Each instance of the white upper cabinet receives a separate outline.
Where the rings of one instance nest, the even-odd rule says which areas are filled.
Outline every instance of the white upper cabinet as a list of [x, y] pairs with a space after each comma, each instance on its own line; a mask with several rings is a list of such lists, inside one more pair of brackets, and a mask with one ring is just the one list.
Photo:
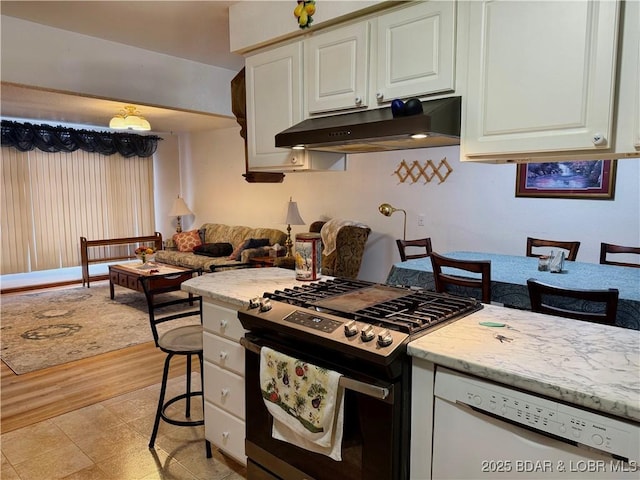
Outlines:
[[299, 42], [280, 47], [248, 57], [245, 62], [247, 106], [247, 145], [250, 170], [270, 170], [279, 168], [304, 167], [304, 152], [275, 147], [275, 135], [302, 120], [302, 47]]
[[314, 33], [304, 41], [305, 75], [305, 84], [308, 111], [311, 115], [315, 113], [367, 107], [368, 99], [369, 39], [370, 22], [361, 22], [355, 24], [324, 32]]
[[455, 2], [429, 2], [412, 3], [386, 13], [381, 13], [367, 20], [321, 32], [314, 32], [304, 40], [306, 111], [309, 116], [349, 110], [355, 110], [387, 106], [395, 98], [421, 97], [454, 91], [455, 63]]
[[515, 159], [533, 152], [577, 152], [591, 153], [611, 148], [616, 78], [617, 33], [619, 28], [619, 3], [613, 1], [493, 1], [471, 2], [468, 56], [467, 93], [464, 98], [461, 153], [467, 157], [510, 154]]
[[618, 108], [616, 134], [616, 152], [634, 152], [636, 157], [640, 156], [640, 2], [635, 1], [624, 3], [624, 24], [623, 29], [618, 98]]
[[344, 155], [325, 152], [313, 152], [274, 147], [276, 134], [302, 121], [302, 42], [296, 42], [247, 57], [245, 63], [247, 109], [247, 154], [249, 171], [263, 171], [286, 172], [316, 170], [345, 170], [346, 163]]
[[437, 2], [422, 2], [378, 17], [374, 47], [376, 67], [375, 83], [372, 87], [377, 104], [387, 103], [397, 98], [419, 97], [432, 94], [454, 91], [455, 40], [455, 1]]

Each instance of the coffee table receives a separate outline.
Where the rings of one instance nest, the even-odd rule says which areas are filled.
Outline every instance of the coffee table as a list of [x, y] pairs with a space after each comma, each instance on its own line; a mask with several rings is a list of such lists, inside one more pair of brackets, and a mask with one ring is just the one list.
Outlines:
[[[199, 270], [181, 267], [165, 264], [156, 263], [143, 265], [139, 263], [128, 263], [124, 264], [109, 265], [109, 278], [110, 298], [114, 300], [114, 286], [118, 285], [126, 288], [144, 293], [141, 278], [158, 276], [163, 279], [163, 286], [167, 287], [165, 291], [175, 291], [180, 290], [181, 283], [192, 278]], [[190, 299], [193, 294], [189, 294]]]

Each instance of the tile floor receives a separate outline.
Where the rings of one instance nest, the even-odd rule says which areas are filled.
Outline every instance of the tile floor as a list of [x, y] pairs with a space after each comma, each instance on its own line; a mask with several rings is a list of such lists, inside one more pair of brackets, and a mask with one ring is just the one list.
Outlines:
[[[155, 449], [148, 449], [159, 391], [158, 384], [68, 413], [0, 436], [1, 462], [0, 478], [4, 480], [89, 480], [151, 480], [155, 479], [198, 480], [243, 480], [246, 476], [245, 468], [223, 455], [212, 446], [214, 458], [206, 459], [203, 427], [179, 427], [161, 422]], [[184, 392], [184, 376], [170, 380], [168, 395]], [[192, 418], [202, 414], [201, 402], [196, 401], [192, 403]], [[194, 373], [193, 386], [199, 385], [199, 373]], [[183, 404], [179, 402], [167, 412]]]

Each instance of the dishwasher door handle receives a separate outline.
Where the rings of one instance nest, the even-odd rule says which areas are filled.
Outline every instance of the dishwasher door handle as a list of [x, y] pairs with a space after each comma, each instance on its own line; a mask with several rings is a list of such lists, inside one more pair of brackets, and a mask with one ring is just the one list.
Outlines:
[[[341, 376], [339, 381], [339, 385], [345, 388], [374, 398], [385, 402], [386, 403], [393, 404], [394, 400], [393, 395], [393, 385], [383, 386], [374, 385], [350, 378], [349, 377]], [[240, 338], [240, 344], [247, 350], [259, 355], [262, 347], [252, 342], [244, 337]]]

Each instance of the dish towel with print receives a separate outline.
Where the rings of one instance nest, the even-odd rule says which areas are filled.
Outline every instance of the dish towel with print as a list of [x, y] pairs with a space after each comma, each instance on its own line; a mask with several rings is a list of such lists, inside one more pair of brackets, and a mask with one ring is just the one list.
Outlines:
[[339, 386], [340, 373], [318, 367], [263, 346], [260, 355], [260, 386], [266, 408], [273, 417], [272, 437], [295, 445], [313, 452], [324, 454], [337, 461], [341, 461], [341, 452], [344, 416], [344, 388]]
[[354, 226], [362, 228], [369, 228], [365, 224], [349, 220], [331, 219], [324, 224], [321, 229], [321, 237], [324, 248], [322, 253], [325, 255], [329, 255], [336, 249], [336, 238], [340, 229], [345, 226]]

